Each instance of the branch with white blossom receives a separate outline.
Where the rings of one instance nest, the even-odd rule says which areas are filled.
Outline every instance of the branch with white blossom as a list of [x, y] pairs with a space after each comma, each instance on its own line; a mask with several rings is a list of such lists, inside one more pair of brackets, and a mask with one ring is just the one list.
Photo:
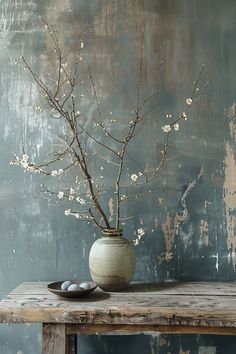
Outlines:
[[[128, 150], [131, 142], [140, 132], [147, 119], [159, 104], [157, 100], [159, 90], [150, 89], [148, 94], [144, 95], [141, 90], [144, 61], [144, 45], [146, 25], [146, 21], [140, 42], [140, 60], [139, 60], [135, 102], [131, 101], [124, 92], [116, 85], [123, 97], [133, 110], [127, 118], [127, 123], [121, 127], [118, 137], [108, 126], [104, 118], [91, 68], [87, 64], [83, 65], [82, 57], [74, 58], [69, 64], [64, 60], [69, 58], [69, 54], [63, 55], [54, 27], [44, 22], [47, 29], [53, 45], [56, 62], [54, 69], [55, 79], [52, 83], [41, 77], [35, 72], [26, 59], [22, 56], [22, 62], [43, 94], [49, 109], [49, 117], [63, 124], [66, 132], [62, 139], [65, 146], [62, 152], [54, 152], [43, 165], [31, 161], [28, 155], [23, 151], [22, 157], [17, 156], [11, 163], [22, 166], [27, 172], [40, 173], [46, 176], [58, 177], [71, 168], [75, 168], [80, 180], [85, 183], [86, 193], [79, 192], [71, 187], [66, 190], [51, 191], [43, 185], [44, 192], [54, 195], [58, 199], [73, 203], [73, 207], [66, 209], [64, 214], [74, 216], [77, 220], [93, 223], [101, 229], [111, 228], [110, 221], [103, 203], [105, 192], [113, 188], [115, 196], [115, 228], [119, 229], [121, 221], [128, 218], [121, 216], [121, 201], [132, 199], [132, 195], [123, 197], [122, 188], [128, 187], [122, 184], [126, 163], [131, 159]], [[200, 92], [198, 86], [204, 67], [203, 66], [195, 82], [191, 96], [186, 99], [187, 109], [169, 124], [163, 126], [162, 130], [166, 133], [165, 140], [161, 151], [162, 155], [160, 160], [156, 165], [152, 173], [142, 170], [137, 174], [131, 173], [131, 186], [133, 181], [135, 186], [148, 183], [154, 179], [160, 171], [168, 156], [169, 141], [172, 133], [178, 130], [180, 120], [186, 120], [192, 109], [193, 105], [200, 99], [207, 84]], [[93, 114], [94, 123], [92, 129], [87, 115], [83, 113], [83, 92], [80, 87], [79, 72], [80, 68], [86, 68], [92, 93], [92, 98], [95, 102], [97, 112]], [[115, 176], [112, 187], [108, 187], [96, 181], [97, 176], [92, 174], [91, 161], [94, 156], [94, 146], [97, 157], [101, 158], [111, 165], [111, 171]], [[82, 41], [80, 47], [81, 51], [84, 46]], [[133, 160], [137, 165], [142, 166]]]

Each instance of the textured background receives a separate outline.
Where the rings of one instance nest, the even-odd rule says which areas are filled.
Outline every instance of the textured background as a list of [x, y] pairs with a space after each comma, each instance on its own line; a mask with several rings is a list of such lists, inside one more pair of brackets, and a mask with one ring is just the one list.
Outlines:
[[[137, 264], [135, 279], [144, 281], [175, 280], [235, 281], [236, 262], [236, 142], [235, 89], [236, 85], [235, 48], [236, 27], [235, 20], [236, 4], [234, 0], [223, 1], [219, 0], [89, 0], [1, 0], [0, 5], [0, 152], [0, 223], [1, 227], [0, 240], [0, 298], [4, 296], [21, 282], [32, 280], [53, 280], [76, 277], [89, 278], [88, 263], [88, 252], [93, 241], [99, 234], [95, 229], [63, 216], [64, 206], [54, 205], [38, 195], [42, 177], [23, 173], [22, 169], [8, 165], [16, 153], [21, 154], [23, 144], [28, 153], [38, 162], [40, 158], [46, 158], [49, 148], [55, 144], [47, 111], [40, 113], [34, 108], [43, 105], [38, 90], [27, 73], [16, 61], [23, 54], [42, 77], [51, 73], [52, 55], [49, 39], [41, 20], [45, 19], [56, 28], [62, 48], [71, 52], [78, 50], [81, 40], [85, 42], [84, 55], [91, 65], [105, 116], [111, 111], [118, 121], [125, 119], [132, 113], [115, 87], [107, 77], [109, 73], [129, 98], [133, 100], [137, 78], [141, 34], [148, 17], [144, 47], [144, 68], [141, 85], [143, 95], [153, 89], [159, 89], [158, 106], [152, 113], [135, 146], [131, 146], [131, 155], [147, 166], [155, 165], [163, 138], [161, 125], [168, 122], [165, 113], [174, 116], [183, 110], [185, 100], [190, 94], [193, 82], [203, 63], [208, 67], [204, 78], [211, 80], [205, 95], [194, 111], [192, 117], [181, 125], [180, 131], [173, 135], [170, 148], [170, 158], [158, 178], [150, 187], [151, 192], [144, 190], [142, 200], [130, 203], [129, 210], [134, 218], [122, 225], [128, 238], [132, 239], [134, 230], [144, 226], [146, 233], [136, 248]], [[135, 353], [141, 350], [146, 353], [177, 354], [234, 354], [236, 342], [234, 337], [178, 335], [163, 335], [159, 337], [142, 336], [108, 337], [81, 337], [79, 347], [80, 353]], [[32, 325], [20, 325], [16, 326], [0, 325], [0, 354], [36, 354], [40, 352], [40, 327]], [[95, 113], [94, 103], [85, 95], [89, 106], [88, 116], [91, 120]], [[156, 68], [161, 60], [165, 61], [161, 73], [156, 76]], [[181, 215], [185, 215], [179, 229], [174, 228]], [[93, 172], [101, 174], [98, 165]], [[136, 168], [130, 163], [130, 170]]]

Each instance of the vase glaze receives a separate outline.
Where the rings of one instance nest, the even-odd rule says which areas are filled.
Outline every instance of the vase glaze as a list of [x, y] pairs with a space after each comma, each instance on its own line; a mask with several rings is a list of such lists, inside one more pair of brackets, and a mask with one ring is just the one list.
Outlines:
[[102, 232], [102, 237], [96, 240], [91, 247], [89, 258], [89, 266], [92, 279], [97, 283], [99, 287], [106, 291], [119, 291], [125, 289], [129, 284], [132, 281], [135, 269], [135, 264], [136, 262], [133, 244], [122, 236], [122, 230], [118, 229], [104, 229]]

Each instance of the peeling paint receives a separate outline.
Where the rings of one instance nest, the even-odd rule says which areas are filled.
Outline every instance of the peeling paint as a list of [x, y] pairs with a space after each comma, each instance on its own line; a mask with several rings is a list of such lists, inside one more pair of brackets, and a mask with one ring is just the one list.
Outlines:
[[155, 338], [151, 336], [150, 337], [150, 341], [149, 339], [150, 345], [150, 353], [152, 354], [156, 354], [155, 345]]
[[198, 354], [215, 354], [217, 353], [216, 348], [217, 347], [209, 346], [200, 346], [199, 349]]
[[236, 114], [236, 104], [234, 101], [233, 104], [228, 108], [227, 112], [227, 116], [230, 121], [229, 124], [230, 133], [231, 137], [235, 142], [236, 140], [236, 120], [235, 122]]
[[170, 345], [169, 344], [169, 341], [168, 341], [166, 336], [162, 335], [160, 337], [159, 343], [161, 347], [166, 346]]
[[172, 219], [168, 211], [167, 213], [165, 223], [162, 224], [162, 230], [164, 234], [165, 246], [165, 259], [168, 263], [169, 260], [170, 262], [173, 257], [172, 249], [175, 241], [176, 231], [178, 226], [181, 219], [181, 216], [178, 214], [177, 213], [173, 220]]
[[212, 258], [215, 258], [216, 262], [215, 267], [218, 273], [219, 269], [219, 255], [217, 252], [216, 255], [212, 255]]
[[209, 228], [208, 221], [203, 219], [201, 221], [200, 219], [199, 228], [199, 238], [200, 236], [199, 242], [200, 246], [203, 245], [208, 246], [209, 242], [208, 238], [208, 234]]
[[182, 348], [182, 346], [179, 351], [179, 354], [189, 354], [192, 352], [190, 350], [184, 351]]
[[234, 103], [227, 109], [227, 116], [230, 120], [229, 125], [230, 134], [232, 141], [226, 142], [225, 149], [225, 176], [223, 188], [224, 194], [225, 209], [226, 219], [227, 241], [227, 247], [229, 251], [227, 258], [228, 262], [232, 264], [234, 271], [236, 270], [236, 259], [235, 255], [236, 247], [236, 188], [236, 161], [235, 156], [234, 149], [236, 138], [236, 124], [234, 120], [235, 116], [236, 104]]
[[189, 183], [183, 194], [181, 198], [181, 202], [183, 209], [181, 221], [183, 221], [187, 220], [188, 216], [188, 211], [186, 203], [186, 200], [191, 191], [196, 185], [202, 176], [204, 171], [203, 166], [201, 166], [200, 170], [197, 176], [193, 181], [189, 182]]
[[112, 218], [114, 213], [113, 204], [113, 198], [110, 198], [108, 204], [109, 211], [110, 215], [110, 221]]
[[204, 171], [203, 166], [201, 166], [198, 174], [195, 179], [188, 183], [188, 184], [182, 195], [181, 199], [182, 209], [181, 216], [179, 219], [180, 228], [182, 223], [186, 223], [187, 225], [187, 230], [185, 230], [181, 229], [181, 239], [183, 243], [184, 248], [187, 249], [191, 242], [193, 233], [194, 231], [194, 226], [190, 220], [189, 213], [187, 205], [187, 199], [192, 190], [194, 189], [203, 175]]

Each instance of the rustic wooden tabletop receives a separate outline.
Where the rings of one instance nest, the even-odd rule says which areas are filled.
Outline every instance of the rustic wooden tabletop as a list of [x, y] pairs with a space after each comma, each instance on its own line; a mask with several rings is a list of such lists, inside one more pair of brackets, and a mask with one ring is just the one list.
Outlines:
[[20, 285], [0, 302], [0, 322], [12, 323], [39, 322], [43, 324], [43, 353], [73, 353], [72, 349], [66, 349], [58, 352], [53, 351], [56, 347], [54, 342], [52, 351], [48, 351], [51, 343], [59, 337], [66, 343], [70, 340], [75, 349], [75, 333], [90, 333], [144, 333], [148, 332], [181, 333], [208, 333], [236, 335], [236, 283], [195, 282], [189, 283], [170, 282], [166, 283], [133, 283], [126, 291], [110, 293], [97, 289], [86, 298], [69, 299], [61, 298], [48, 291], [46, 282], [28, 282]]
[[97, 289], [87, 297], [74, 299], [61, 298], [49, 292], [47, 288], [47, 282], [28, 282], [20, 285], [0, 302], [0, 321], [11, 323], [27, 322], [56, 323], [113, 324], [175, 325], [212, 327], [236, 327], [236, 283], [206, 283], [202, 282], [192, 283], [142, 283], [132, 284], [126, 291], [110, 293]]

